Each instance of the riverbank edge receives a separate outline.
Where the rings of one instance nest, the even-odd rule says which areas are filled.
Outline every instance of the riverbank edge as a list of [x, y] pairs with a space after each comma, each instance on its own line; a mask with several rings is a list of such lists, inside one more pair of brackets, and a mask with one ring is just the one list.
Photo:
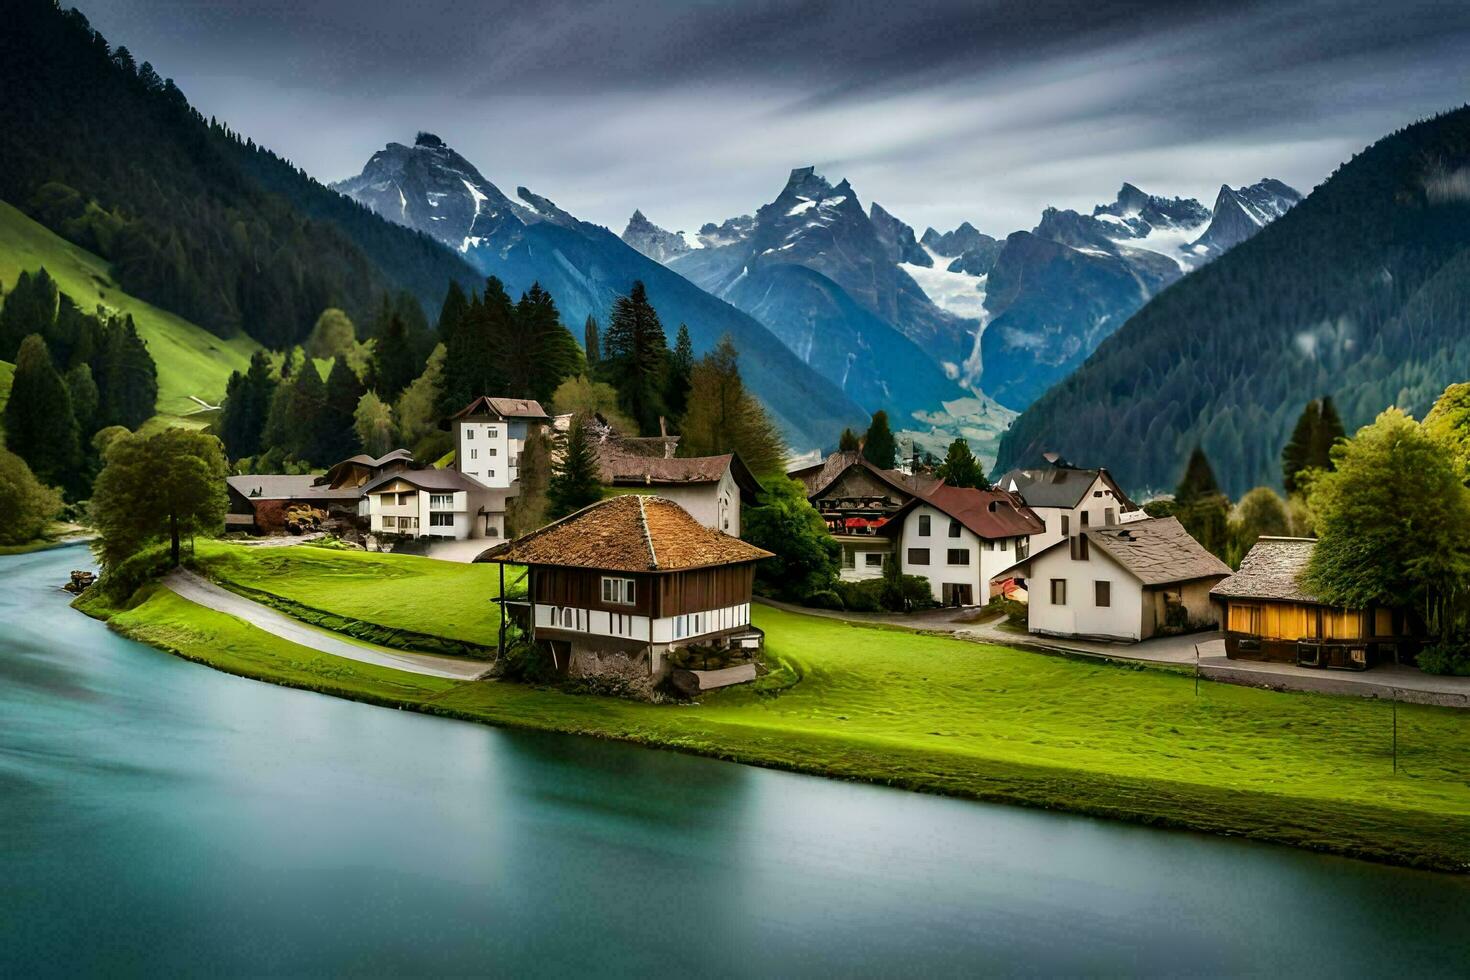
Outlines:
[[87, 543], [95, 539], [96, 535], [91, 533], [83, 533], [54, 539], [46, 538], [38, 539], [19, 545], [0, 545], [0, 557], [18, 556], [43, 552]]
[[[1462, 875], [1470, 872], [1470, 819], [1455, 815], [1133, 777], [1112, 776], [1076, 769], [1009, 762], [964, 753], [924, 752], [884, 744], [876, 751], [855, 739], [811, 733], [758, 732], [741, 725], [708, 724], [729, 736], [754, 735], [757, 745], [734, 749], [735, 736], [718, 745], [697, 740], [709, 731], [677, 735], [645, 729], [617, 730], [562, 724], [541, 714], [521, 719], [489, 705], [471, 711], [437, 701], [474, 682], [443, 682], [451, 686], [431, 697], [413, 698], [314, 679], [308, 683], [261, 667], [230, 664], [212, 653], [186, 649], [115, 621], [118, 615], [141, 606], [148, 586], [124, 608], [110, 608], [100, 596], [84, 593], [72, 606], [123, 636], [179, 658], [235, 676], [387, 708], [510, 729], [592, 737], [792, 773], [852, 781], [981, 802], [1021, 806], [1165, 829], [1239, 838], [1414, 869]], [[584, 698], [556, 691], [512, 685], [527, 696]], [[198, 607], [207, 617], [223, 619], [248, 632], [260, 632], [245, 622]], [[934, 762], [943, 755], [964, 762], [947, 773], [935, 772]], [[1326, 827], [1339, 836], [1326, 840], [1311, 831]], [[820, 763], [804, 757], [803, 748], [823, 759]]]

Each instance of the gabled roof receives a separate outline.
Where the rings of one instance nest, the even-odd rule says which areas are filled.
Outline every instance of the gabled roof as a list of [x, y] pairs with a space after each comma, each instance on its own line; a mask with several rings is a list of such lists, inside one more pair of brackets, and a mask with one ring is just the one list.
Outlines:
[[656, 496], [628, 494], [602, 500], [514, 541], [488, 549], [476, 561], [545, 566], [559, 566], [630, 572], [657, 572], [750, 563], [772, 554], [734, 537], [703, 526], [676, 502]]
[[360, 492], [364, 495], [380, 491], [384, 487], [396, 481], [401, 481], [422, 490], [447, 492], [462, 491], [487, 491], [486, 487], [454, 469], [441, 469], [429, 468], [418, 470], [408, 470], [383, 474], [362, 487]]
[[550, 417], [536, 400], [495, 397], [482, 395], [451, 416], [450, 420], [485, 415], [491, 415], [506, 419], [528, 419], [542, 421], [549, 421]]
[[339, 500], [355, 500], [359, 495], [358, 488], [343, 488], [337, 489], [316, 485], [316, 477], [309, 474], [301, 475], [275, 474], [229, 475], [226, 480], [228, 486], [247, 498], [253, 500], [300, 500], [304, 502]]
[[1015, 489], [1030, 507], [1050, 507], [1070, 509], [1079, 505], [1095, 482], [1101, 477], [1125, 509], [1136, 509], [1135, 505], [1111, 476], [1105, 468], [1093, 469], [1080, 469], [1067, 466], [1048, 466], [1032, 469], [1012, 469], [995, 481], [997, 486], [1007, 490]]
[[349, 466], [356, 465], [371, 469], [379, 469], [388, 464], [401, 461], [406, 465], [413, 463], [413, 455], [409, 450], [401, 448], [391, 451], [380, 457], [374, 458], [366, 454], [358, 454], [336, 463], [314, 481], [319, 485], [335, 483], [341, 471]]
[[881, 481], [906, 497], [921, 496], [930, 492], [942, 482], [932, 477], [907, 475], [895, 470], [888, 470], [877, 467], [856, 451], [842, 452], [832, 453], [822, 464], [792, 472], [788, 475], [804, 484], [809, 499], [819, 495], [851, 468], [855, 466], [863, 468], [874, 475]]
[[617, 486], [680, 486], [718, 483], [728, 471], [743, 496], [752, 500], [763, 488], [736, 453], [715, 456], [684, 458], [665, 458], [599, 451], [599, 462], [603, 482]]
[[1044, 522], [1016, 495], [1004, 490], [951, 487], [941, 483], [927, 495], [912, 499], [889, 518], [879, 533], [889, 535], [896, 534], [906, 516], [916, 508], [923, 505], [933, 506], [984, 539], [994, 539], [1025, 536], [1044, 532]]
[[[1083, 532], [1092, 548], [1102, 552], [1146, 586], [1158, 586], [1232, 574], [1229, 566], [1198, 543], [1173, 516], [1133, 521]], [[999, 578], [1057, 549], [1070, 547], [1071, 537], [1063, 539], [1017, 563], [993, 577]]]
[[1300, 579], [1310, 560], [1316, 542], [1312, 538], [1260, 537], [1243, 559], [1239, 570], [1211, 590], [1211, 596], [1323, 604], [1321, 599], [1302, 586]]

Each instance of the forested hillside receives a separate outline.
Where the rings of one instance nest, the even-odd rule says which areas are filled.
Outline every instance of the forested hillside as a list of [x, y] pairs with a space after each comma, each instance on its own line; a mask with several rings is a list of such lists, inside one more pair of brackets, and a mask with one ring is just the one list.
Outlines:
[[283, 347], [304, 337], [323, 308], [334, 305], [365, 319], [384, 293], [407, 289], [428, 307], [438, 303], [450, 278], [471, 284], [479, 278], [451, 252], [353, 205], [191, 108], [180, 89], [121, 47], [112, 50], [77, 11], [59, 11], [50, 0], [11, 0], [0, 42], [0, 160], [0, 197], [68, 239], [108, 260], [121, 288], [228, 338], [243, 330], [269, 347]]
[[1131, 492], [1172, 487], [1193, 445], [1203, 444], [1226, 492], [1234, 496], [1257, 484], [1280, 484], [1280, 452], [1303, 405], [1313, 397], [1332, 395], [1350, 431], [1393, 403], [1421, 416], [1448, 384], [1470, 375], [1470, 110], [1465, 107], [1389, 135], [1342, 166], [1302, 203], [1250, 240], [1154, 297], [1069, 378], [1051, 390], [1020, 417], [1001, 443], [998, 468], [1035, 462], [1043, 451], [1056, 450], [1078, 464], [1107, 465]]

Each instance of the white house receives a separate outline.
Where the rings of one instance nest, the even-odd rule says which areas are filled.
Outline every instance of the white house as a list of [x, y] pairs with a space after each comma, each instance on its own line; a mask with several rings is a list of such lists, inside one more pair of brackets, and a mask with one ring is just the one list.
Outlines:
[[1030, 539], [1031, 554], [1036, 554], [1060, 541], [1090, 528], [1105, 527], [1141, 517], [1142, 512], [1105, 469], [1078, 469], [1057, 458], [1052, 465], [1034, 469], [1013, 469], [996, 481], [996, 487], [1019, 495], [1044, 524], [1044, 530]]
[[1160, 633], [1176, 633], [1212, 627], [1217, 617], [1210, 599], [1210, 590], [1232, 573], [1229, 567], [1195, 541], [1174, 517], [1131, 521], [1110, 527], [1092, 528], [1056, 542], [993, 577], [1024, 576], [1028, 590], [1028, 631], [1035, 634], [1136, 642]]
[[894, 553], [903, 573], [928, 577], [934, 599], [945, 605], [966, 606], [986, 603], [990, 599], [992, 577], [1026, 557], [1029, 537], [1042, 531], [1042, 522], [1016, 495], [1000, 490], [950, 487], [941, 485], [922, 497], [915, 497], [890, 517], [878, 533], [898, 543]]
[[840, 577], [847, 582], [881, 577], [886, 563], [893, 558], [894, 540], [880, 533], [887, 521], [902, 507], [915, 498], [933, 491], [941, 482], [931, 477], [909, 475], [875, 466], [855, 451], [830, 454], [822, 463], [789, 472], [789, 476], [804, 484], [810, 502], [818, 511], [832, 536], [840, 545]]
[[369, 530], [373, 534], [460, 539], [483, 537], [496, 538], [504, 536], [504, 504], [507, 494], [484, 487], [454, 469], [430, 469], [388, 473], [362, 488], [368, 502]]
[[660, 458], [621, 453], [614, 450], [598, 453], [603, 482], [617, 490], [651, 493], [676, 502], [703, 526], [737, 537], [741, 531], [741, 503], [754, 504], [762, 487], [736, 454], [687, 458]]
[[455, 437], [455, 469], [486, 488], [512, 491], [519, 478], [520, 458], [527, 438], [536, 427], [549, 424], [551, 419], [536, 400], [480, 396], [450, 418]]

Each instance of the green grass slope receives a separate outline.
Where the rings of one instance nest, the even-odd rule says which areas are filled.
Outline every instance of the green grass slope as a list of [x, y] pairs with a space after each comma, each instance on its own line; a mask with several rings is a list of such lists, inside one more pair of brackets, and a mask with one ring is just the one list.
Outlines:
[[[158, 414], [184, 418], [199, 410], [191, 395], [218, 405], [232, 370], [244, 370], [257, 344], [245, 335], [227, 340], [212, 335], [199, 326], [127, 294], [116, 285], [105, 261], [56, 235], [8, 204], [0, 201], [0, 280], [7, 289], [13, 286], [21, 271], [34, 271], [43, 265], [61, 290], [73, 298], [81, 308], [89, 311], [100, 304], [120, 313], [131, 314], [156, 363], [159, 379]], [[0, 370], [0, 385], [8, 396], [10, 369]]]
[[14, 374], [14, 366], [11, 362], [0, 361], [0, 411], [3, 411], [5, 405], [8, 401]]

